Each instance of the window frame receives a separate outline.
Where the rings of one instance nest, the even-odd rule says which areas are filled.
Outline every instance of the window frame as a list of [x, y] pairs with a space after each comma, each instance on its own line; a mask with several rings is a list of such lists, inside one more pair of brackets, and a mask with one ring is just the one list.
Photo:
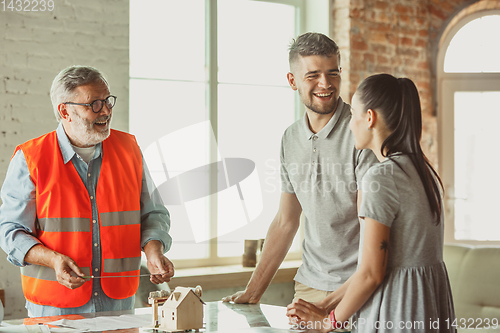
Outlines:
[[466, 25], [474, 20], [485, 16], [494, 15], [500, 15], [500, 10], [489, 10], [473, 13], [462, 18], [453, 25], [441, 39], [437, 55], [436, 72], [437, 70], [437, 86], [438, 144], [438, 171], [441, 177], [445, 192], [444, 199], [445, 221], [445, 243], [459, 243], [473, 245], [500, 245], [500, 241], [457, 240], [455, 237], [455, 231], [454, 206], [456, 197], [454, 195], [455, 170], [454, 166], [455, 156], [454, 131], [454, 98], [455, 92], [466, 91], [500, 91], [500, 73], [448, 73], [444, 71], [444, 63], [447, 50], [454, 36]]

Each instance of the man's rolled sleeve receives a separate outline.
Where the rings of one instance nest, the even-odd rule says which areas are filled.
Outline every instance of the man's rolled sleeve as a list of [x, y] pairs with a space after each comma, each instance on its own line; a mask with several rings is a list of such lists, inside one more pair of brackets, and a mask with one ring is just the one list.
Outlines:
[[171, 247], [172, 239], [169, 234], [170, 226], [170, 215], [161, 198], [158, 192], [145, 162], [143, 157], [143, 175], [141, 195], [141, 244], [142, 250], [150, 240], [159, 240], [163, 245], [164, 253], [168, 251]]
[[28, 167], [23, 153], [20, 149], [11, 160], [0, 195], [3, 203], [0, 207], [0, 245], [7, 254], [7, 259], [13, 264], [17, 266], [25, 266], [29, 263], [24, 262], [25, 254], [35, 245], [40, 244], [40, 241], [35, 237], [36, 205], [35, 186], [31, 180]]

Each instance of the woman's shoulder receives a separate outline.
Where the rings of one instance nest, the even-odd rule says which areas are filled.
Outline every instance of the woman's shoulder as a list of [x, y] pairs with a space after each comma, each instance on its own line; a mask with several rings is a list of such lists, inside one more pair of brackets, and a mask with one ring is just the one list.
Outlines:
[[409, 180], [408, 173], [412, 167], [411, 159], [405, 155], [393, 155], [388, 157], [384, 160], [372, 166], [366, 173], [361, 182], [366, 186], [374, 187], [375, 185], [397, 192], [402, 183], [406, 185]]
[[391, 159], [387, 158], [385, 160], [375, 164], [369, 168], [369, 169], [366, 173], [365, 177], [369, 178], [376, 177], [376, 178], [381, 177], [385, 177], [392, 178], [394, 174], [394, 170], [397, 166], [397, 162]]
[[392, 177], [398, 173], [407, 173], [407, 169], [413, 165], [411, 160], [409, 156], [401, 154], [397, 154], [386, 157], [386, 159], [372, 166], [369, 170], [372, 175], [377, 176], [385, 176]]

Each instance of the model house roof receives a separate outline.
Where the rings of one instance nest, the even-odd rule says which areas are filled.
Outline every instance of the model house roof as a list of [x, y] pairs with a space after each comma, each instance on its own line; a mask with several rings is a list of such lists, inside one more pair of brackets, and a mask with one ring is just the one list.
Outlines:
[[177, 308], [186, 298], [191, 297], [195, 297], [203, 304], [205, 304], [198, 295], [197, 296], [191, 288], [181, 287], [176, 287], [174, 291], [173, 291], [168, 299], [164, 304], [163, 306], [169, 308]]

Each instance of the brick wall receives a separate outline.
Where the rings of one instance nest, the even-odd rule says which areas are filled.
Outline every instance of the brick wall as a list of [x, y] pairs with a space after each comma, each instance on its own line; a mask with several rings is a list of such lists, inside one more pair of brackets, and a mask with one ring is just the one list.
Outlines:
[[[90, 0], [82, 1], [54, 0], [54, 11], [36, 12], [20, 12], [0, 9], [0, 184], [3, 183], [8, 164], [16, 145], [53, 130], [57, 127], [49, 95], [50, 86], [54, 77], [61, 69], [74, 64], [90, 65], [100, 69], [107, 75], [113, 93], [118, 96], [117, 106], [114, 113], [113, 128], [128, 130], [128, 23], [129, 5], [127, 0]], [[0, 289], [5, 289], [6, 305], [5, 318], [19, 318], [26, 315], [20, 282], [19, 269], [7, 262], [5, 253], [0, 251]]]
[[[361, 80], [372, 74], [384, 72], [399, 76], [409, 77], [414, 81], [419, 91], [421, 99], [423, 116], [423, 131], [422, 144], [424, 151], [437, 167], [437, 128], [435, 90], [435, 70], [433, 66], [436, 48], [442, 33], [452, 17], [468, 6], [478, 1], [442, 0], [349, 0], [349, 20], [343, 19], [342, 25], [349, 29], [349, 40], [345, 41], [344, 35], [334, 29], [333, 34], [334, 38], [341, 37], [339, 42], [350, 51], [349, 69], [344, 62], [344, 96], [350, 100]], [[345, 0], [333, 0], [333, 14], [334, 18], [345, 12]], [[492, 1], [484, 0], [483, 3]]]

